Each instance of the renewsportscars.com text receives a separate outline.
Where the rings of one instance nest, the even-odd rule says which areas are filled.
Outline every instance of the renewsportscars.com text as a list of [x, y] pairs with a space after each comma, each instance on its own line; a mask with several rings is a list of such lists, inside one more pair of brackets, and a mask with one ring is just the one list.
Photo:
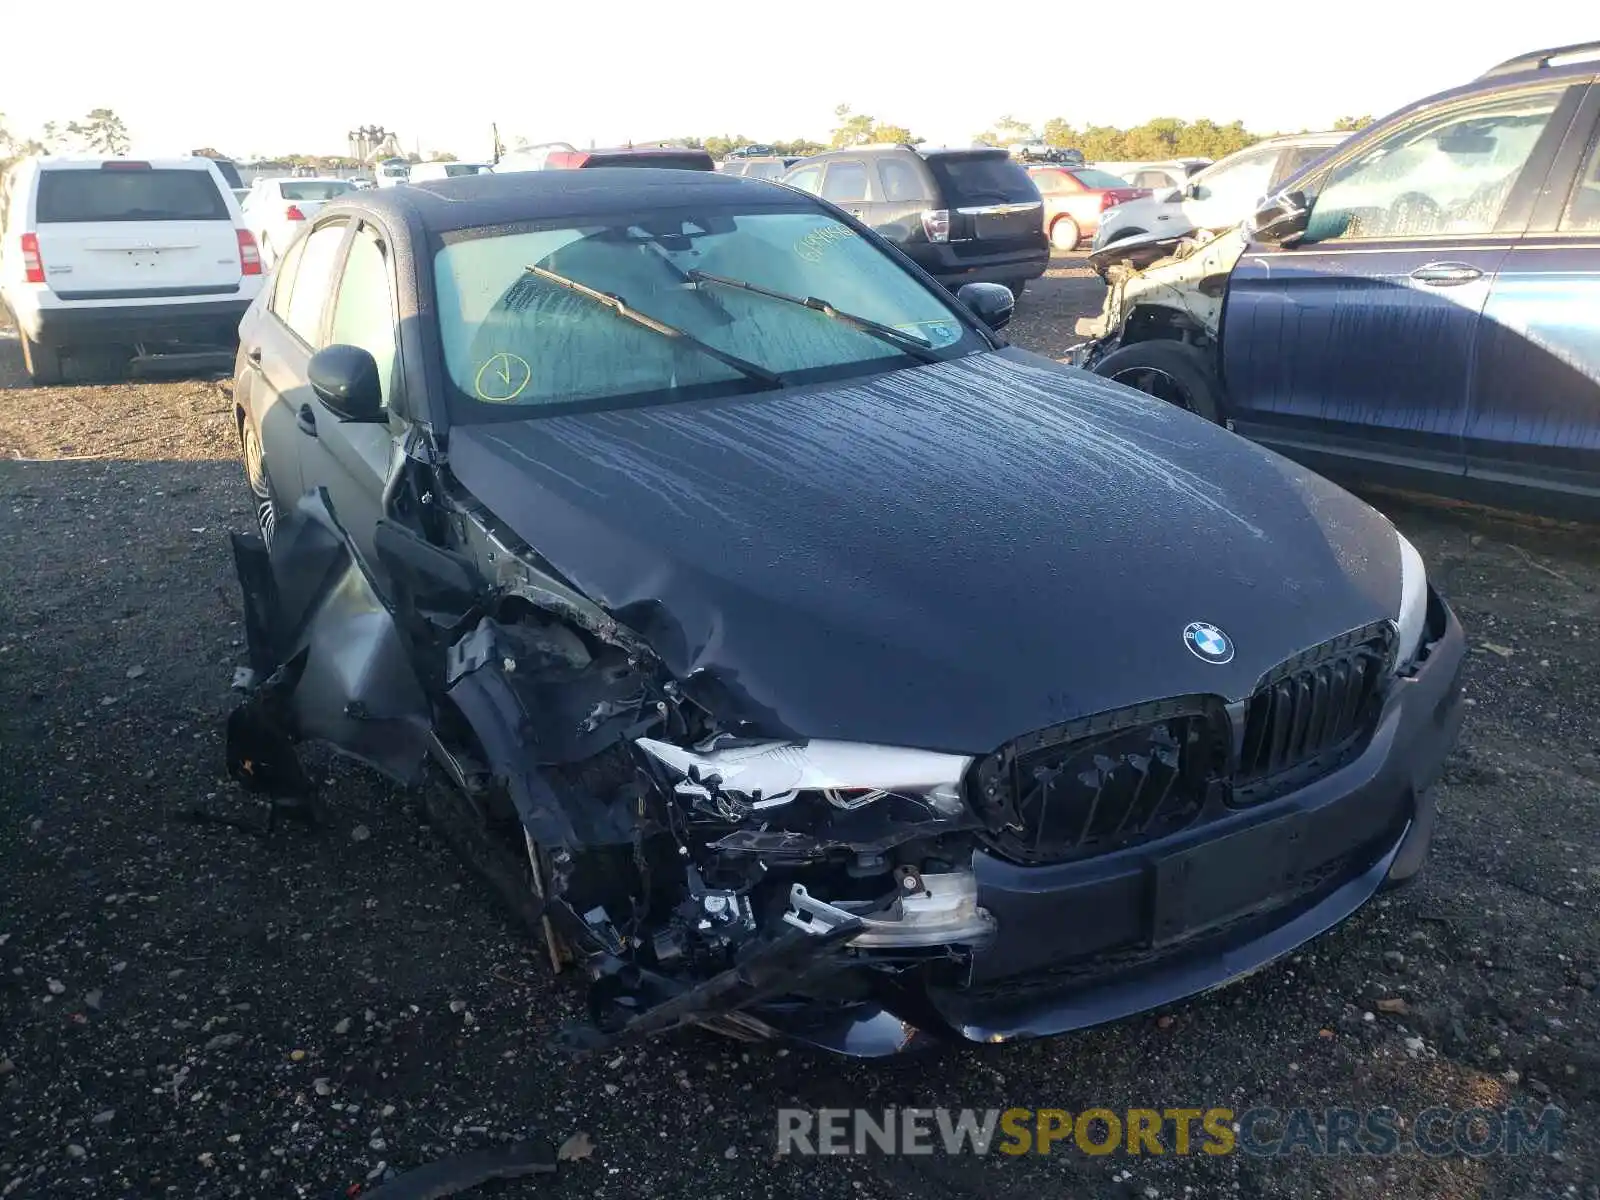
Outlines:
[[1558, 1109], [1428, 1108], [1408, 1117], [1392, 1109], [1232, 1107], [1088, 1108], [1081, 1110], [1018, 1107], [1006, 1109], [892, 1108], [875, 1111], [856, 1109], [780, 1109], [777, 1124], [777, 1151], [779, 1155], [938, 1154], [959, 1155], [1081, 1153], [1087, 1155], [1245, 1155], [1382, 1156], [1417, 1154], [1431, 1157], [1548, 1154], [1560, 1149], [1562, 1112]]

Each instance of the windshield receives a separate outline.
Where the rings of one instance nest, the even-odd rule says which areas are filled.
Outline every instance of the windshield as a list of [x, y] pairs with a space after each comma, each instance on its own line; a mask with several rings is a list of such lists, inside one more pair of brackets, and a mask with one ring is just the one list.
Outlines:
[[940, 359], [988, 348], [988, 342], [945, 299], [851, 229], [814, 208], [795, 211], [655, 213], [606, 221], [469, 230], [446, 235], [434, 265], [445, 362], [464, 421], [530, 416], [529, 411], [658, 403], [751, 390], [751, 379], [712, 353], [627, 319], [598, 301], [531, 272], [535, 266], [624, 301], [631, 310], [795, 385], [917, 363], [913, 354], [848, 322], [782, 299], [690, 278], [694, 271], [742, 281], [791, 296], [820, 298], [847, 314], [909, 333]]
[[1074, 169], [1071, 173], [1084, 187], [1092, 189], [1125, 189], [1131, 185], [1123, 179], [1104, 170], [1086, 169]]
[[279, 185], [280, 194], [284, 200], [309, 202], [330, 200], [353, 190], [353, 185], [346, 181], [306, 181], [284, 182]]

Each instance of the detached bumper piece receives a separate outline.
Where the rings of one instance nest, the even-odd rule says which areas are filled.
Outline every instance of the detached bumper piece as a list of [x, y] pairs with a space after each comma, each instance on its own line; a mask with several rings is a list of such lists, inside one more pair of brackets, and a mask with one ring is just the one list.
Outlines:
[[257, 536], [233, 536], [236, 565], [244, 592], [248, 655], [258, 685], [229, 719], [227, 756], [230, 774], [248, 789], [282, 795], [307, 792], [309, 785], [293, 747], [300, 741], [322, 741], [404, 783], [418, 782], [427, 751], [433, 716], [398, 628], [323, 492], [310, 493], [280, 526], [270, 552]]

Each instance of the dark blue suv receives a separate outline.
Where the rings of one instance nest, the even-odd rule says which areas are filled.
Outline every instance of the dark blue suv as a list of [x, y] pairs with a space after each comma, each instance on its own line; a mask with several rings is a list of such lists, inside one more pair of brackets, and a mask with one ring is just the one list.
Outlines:
[[[1111, 267], [1107, 318], [1079, 328], [1100, 335], [1075, 360], [1098, 372], [1167, 397], [1325, 472], [1547, 511], [1600, 514], [1600, 60], [1600, 43], [1538, 51], [1509, 60], [1468, 84], [1413, 104], [1363, 131], [1293, 178], [1243, 229], [1197, 249], [1190, 259], [1139, 270]], [[1166, 273], [1172, 286], [1149, 287]]]

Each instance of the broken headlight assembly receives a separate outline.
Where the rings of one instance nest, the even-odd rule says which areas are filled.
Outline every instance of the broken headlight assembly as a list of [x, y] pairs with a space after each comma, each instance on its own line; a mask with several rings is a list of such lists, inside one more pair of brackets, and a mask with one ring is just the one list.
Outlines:
[[993, 932], [994, 920], [978, 907], [976, 882], [970, 870], [971, 832], [977, 827], [961, 791], [971, 757], [923, 750], [822, 740], [750, 740], [723, 735], [691, 747], [640, 737], [635, 744], [658, 769], [658, 780], [685, 819], [684, 844], [709, 853], [702, 872], [691, 872], [690, 894], [708, 908], [713, 930], [725, 913], [750, 912], [748, 896], [765, 894], [786, 927], [826, 938], [850, 925], [856, 949], [924, 950], [983, 941]]
[[1398, 642], [1395, 662], [1397, 671], [1403, 671], [1417, 658], [1425, 631], [1428, 602], [1428, 585], [1425, 567], [1420, 554], [1405, 536], [1396, 531], [1401, 558], [1401, 584], [1396, 623], [1398, 631]]
[[832, 741], [741, 741], [724, 738], [694, 749], [641, 737], [638, 746], [679, 778], [674, 791], [693, 805], [731, 820], [741, 820], [754, 814], [784, 808], [809, 795], [842, 812], [867, 807], [892, 795], [922, 803], [931, 815], [956, 818], [965, 810], [959, 787], [971, 757], [911, 749]]

